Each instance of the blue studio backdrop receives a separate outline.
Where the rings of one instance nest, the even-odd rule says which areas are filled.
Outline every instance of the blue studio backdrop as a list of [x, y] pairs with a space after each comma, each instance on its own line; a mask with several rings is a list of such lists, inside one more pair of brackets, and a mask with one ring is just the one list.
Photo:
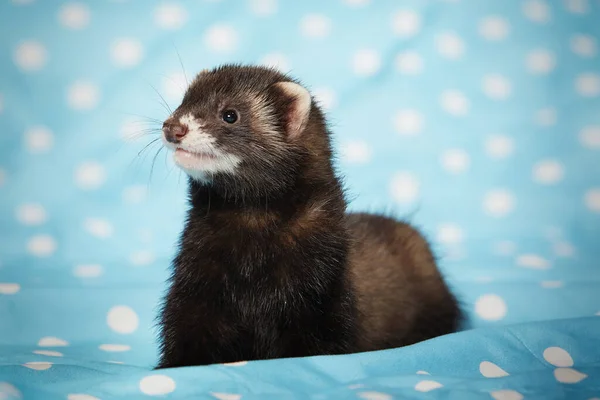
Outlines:
[[[588, 399], [600, 397], [600, 154], [600, 2], [593, 0], [334, 0], [328, 1], [238, 0], [152, 1], [130, 0], [3, 0], [0, 4], [0, 399], [83, 400], [150, 397], [240, 399], [292, 398], [433, 399]], [[187, 84], [198, 71], [226, 62], [259, 63], [274, 66], [302, 80], [328, 114], [339, 158], [337, 164], [347, 183], [352, 210], [390, 211], [408, 218], [428, 235], [443, 270], [468, 315], [465, 331], [401, 349], [355, 355], [268, 361], [151, 371], [157, 357], [155, 320], [186, 208], [186, 180], [155, 137], [168, 108], [176, 108]]]

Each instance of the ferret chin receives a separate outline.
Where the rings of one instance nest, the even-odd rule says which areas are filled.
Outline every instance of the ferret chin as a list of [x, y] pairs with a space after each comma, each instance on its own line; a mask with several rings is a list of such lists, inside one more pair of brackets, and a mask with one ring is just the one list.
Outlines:
[[409, 225], [381, 215], [346, 212], [346, 202], [342, 186], [333, 169], [330, 136], [323, 114], [307, 90], [297, 81], [272, 69], [250, 66], [226, 65], [199, 74], [189, 87], [181, 104], [163, 124], [163, 142], [173, 153], [175, 163], [189, 175], [189, 197], [190, 207], [173, 264], [173, 272], [160, 317], [161, 368], [264, 359], [359, 352], [403, 346], [455, 331], [461, 317], [457, 303], [439, 272], [429, 246], [417, 230]]

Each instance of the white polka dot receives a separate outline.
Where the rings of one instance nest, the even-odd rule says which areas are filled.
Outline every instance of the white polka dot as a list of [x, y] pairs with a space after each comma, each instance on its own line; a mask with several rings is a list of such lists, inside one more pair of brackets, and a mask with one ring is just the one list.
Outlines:
[[558, 242], [553, 245], [553, 250], [556, 255], [562, 257], [569, 257], [573, 256], [575, 252], [575, 248], [570, 243], [566, 242]]
[[365, 400], [391, 400], [392, 398], [393, 397], [385, 393], [373, 391], [365, 391], [367, 392], [363, 392], [357, 393], [357, 397], [358, 397]]
[[526, 17], [532, 21], [539, 23], [545, 23], [549, 21], [551, 17], [550, 9], [545, 1], [541, 0], [528, 0], [523, 3], [523, 12]]
[[500, 159], [505, 158], [509, 156], [513, 153], [514, 149], [514, 144], [513, 139], [507, 136], [498, 135], [494, 135], [487, 138], [485, 144], [485, 150], [487, 154], [490, 158], [496, 159]]
[[139, 387], [142, 393], [149, 395], [162, 395], [170, 393], [174, 391], [176, 387], [175, 381], [171, 378], [165, 375], [149, 375], [140, 380]]
[[570, 43], [570, 47], [573, 52], [579, 56], [589, 58], [594, 57], [597, 53], [597, 48], [596, 39], [590, 35], [578, 34], [571, 37]]
[[186, 23], [188, 19], [188, 15], [186, 10], [181, 5], [173, 3], [166, 3], [158, 6], [154, 12], [154, 21], [159, 28], [167, 30], [176, 30], [182, 28]]
[[122, 196], [123, 201], [128, 204], [139, 204], [144, 202], [147, 196], [148, 191], [146, 185], [133, 185], [127, 187], [123, 189]]
[[551, 289], [560, 288], [564, 286], [564, 283], [561, 281], [542, 281], [540, 284], [542, 288]]
[[359, 7], [363, 7], [370, 4], [371, 2], [371, 0], [342, 0], [344, 3], [345, 4], [351, 7], [355, 7], [357, 8]]
[[122, 352], [129, 351], [132, 347], [128, 345], [118, 344], [101, 344], [98, 349], [108, 352]]
[[211, 395], [215, 398], [221, 400], [240, 400], [242, 396], [238, 394], [225, 393], [217, 392], [211, 392]]
[[494, 281], [495, 280], [491, 277], [487, 276], [478, 276], [480, 277], [476, 277], [474, 280], [479, 283], [490, 283]]
[[415, 390], [422, 392], [428, 392], [442, 387], [444, 386], [440, 383], [435, 381], [429, 380], [425, 380], [418, 382], [415, 386]]
[[592, 149], [600, 150], [600, 125], [598, 126], [590, 126], [584, 127], [581, 131], [579, 135], [579, 140], [582, 145], [587, 148]]
[[25, 225], [38, 225], [44, 223], [47, 219], [47, 215], [45, 209], [40, 204], [32, 203], [28, 203], [18, 206], [16, 212], [16, 216], [18, 221]]
[[420, 133], [423, 127], [423, 118], [421, 114], [417, 111], [412, 109], [403, 109], [396, 112], [393, 117], [393, 124], [394, 128], [399, 134], [404, 135], [414, 135]]
[[398, 71], [404, 74], [409, 75], [415, 75], [421, 73], [423, 69], [423, 62], [422, 57], [417, 53], [412, 51], [408, 51], [403, 53], [398, 54], [395, 60], [395, 66]]
[[595, 97], [600, 96], [600, 75], [596, 73], [584, 73], [577, 76], [575, 83], [576, 90], [581, 96], [586, 97]]
[[278, 6], [277, 0], [250, 0], [250, 7], [252, 11], [255, 15], [264, 17], [265, 16], [269, 16], [274, 14], [277, 12]]
[[49, 362], [35, 361], [31, 362], [28, 362], [22, 365], [30, 369], [39, 371], [46, 370], [50, 369], [52, 367], [53, 363]]
[[129, 259], [131, 264], [135, 266], [144, 266], [152, 264], [155, 260], [155, 254], [149, 250], [142, 250], [136, 251], [131, 253]]
[[353, 70], [356, 75], [365, 77], [373, 75], [379, 71], [381, 64], [381, 56], [376, 50], [372, 49], [360, 49], [353, 54], [352, 64]]
[[565, 5], [568, 11], [572, 13], [579, 14], [583, 14], [587, 13], [589, 9], [588, 6], [588, 0], [565, 0]]
[[557, 367], [573, 367], [574, 363], [573, 359], [567, 351], [559, 347], [549, 347], [544, 350], [543, 355], [544, 359], [549, 363]]
[[67, 400], [100, 400], [99, 398], [86, 394], [70, 394], [67, 396]]
[[139, 63], [143, 56], [143, 48], [141, 44], [138, 40], [129, 38], [121, 38], [116, 40], [112, 43], [110, 51], [112, 60], [115, 65], [119, 67], [128, 68], [133, 67]]
[[0, 382], [0, 399], [5, 400], [17, 400], [22, 399], [22, 393], [13, 385], [7, 382]]
[[223, 366], [234, 367], [244, 366], [249, 363], [247, 362], [249, 361], [238, 361], [236, 362], [224, 363], [222, 364]]
[[507, 313], [507, 307], [505, 301], [499, 296], [495, 294], [487, 294], [481, 296], [476, 300], [475, 305], [475, 311], [478, 316], [484, 320], [493, 321], [501, 320]]
[[41, 126], [35, 126], [30, 128], [25, 131], [25, 145], [27, 149], [30, 153], [43, 153], [49, 151], [53, 146], [54, 139], [53, 134], [47, 127]]
[[437, 234], [436, 236], [438, 241], [445, 244], [457, 244], [463, 241], [463, 232], [459, 225], [451, 224], [443, 224], [438, 226], [437, 230]]
[[85, 28], [89, 24], [90, 18], [90, 12], [88, 8], [85, 4], [79, 3], [70, 3], [62, 6], [60, 10], [58, 15], [60, 24], [65, 27], [69, 29], [78, 30]]
[[313, 96], [319, 105], [325, 109], [328, 110], [336, 106], [337, 104], [337, 97], [336, 93], [332, 88], [326, 87], [320, 87], [313, 90]]
[[103, 273], [103, 269], [101, 265], [93, 264], [87, 265], [78, 265], [74, 268], [73, 273], [76, 276], [82, 278], [95, 278], [101, 276]]
[[469, 113], [470, 103], [466, 96], [462, 92], [455, 90], [449, 90], [442, 93], [440, 97], [440, 103], [443, 109], [448, 113], [455, 116], [464, 116]]
[[416, 372], [416, 374], [421, 375], [432, 375], [429, 372], [421, 370], [420, 370]]
[[499, 391], [494, 391], [490, 393], [494, 400], [522, 400], [523, 396], [518, 392], [513, 390], [497, 390]]
[[588, 209], [594, 212], [599, 213], [600, 213], [600, 188], [595, 188], [587, 191], [584, 196], [584, 201]]
[[220, 53], [230, 53], [236, 50], [238, 43], [238, 33], [232, 26], [223, 24], [217, 24], [209, 28], [206, 33], [204, 39], [205, 45], [212, 51]]
[[118, 361], [110, 360], [112, 361], [107, 361], [108, 363], [115, 364], [124, 364], [124, 362], [122, 361]]
[[57, 247], [57, 243], [53, 237], [49, 235], [37, 235], [30, 238], [27, 244], [27, 249], [29, 253], [38, 257], [46, 257], [52, 255], [55, 251]]
[[512, 89], [512, 85], [510, 81], [505, 77], [500, 75], [495, 74], [486, 75], [483, 79], [482, 86], [484, 94], [492, 99], [498, 100], [502, 100], [506, 99], [511, 95]]
[[498, 41], [506, 38], [510, 30], [510, 26], [508, 22], [505, 18], [497, 16], [492, 16], [484, 18], [480, 21], [479, 26], [479, 32], [482, 37], [488, 40], [493, 41]]
[[465, 51], [465, 45], [462, 39], [456, 33], [450, 32], [449, 32], [438, 35], [436, 38], [436, 47], [438, 51], [443, 57], [454, 60], [458, 59], [462, 57]]
[[38, 346], [43, 347], [61, 347], [68, 346], [68, 342], [62, 339], [55, 337], [42, 337], [38, 342]]
[[368, 143], [363, 141], [352, 141], [344, 144], [341, 148], [341, 159], [347, 163], [356, 164], [363, 164], [368, 163], [371, 159], [372, 151]]
[[97, 189], [103, 185], [106, 179], [106, 173], [104, 167], [100, 164], [96, 162], [89, 161], [81, 164], [76, 168], [75, 173], [75, 182], [78, 187], [85, 190], [90, 190]]
[[557, 113], [556, 109], [550, 107], [538, 110], [535, 115], [535, 123], [540, 126], [547, 127], [555, 125], [557, 121]]
[[186, 77], [184, 73], [173, 73], [163, 78], [162, 83], [162, 94], [167, 100], [179, 102], [181, 101], [188, 87], [188, 83]]
[[42, 355], [52, 357], [63, 357], [63, 355], [62, 353], [57, 351], [43, 350], [34, 350], [33, 353], [38, 355]]
[[399, 203], [411, 203], [415, 201], [419, 195], [420, 185], [418, 180], [412, 173], [406, 172], [397, 172], [392, 178], [390, 187], [392, 198]]
[[514, 254], [517, 248], [516, 244], [514, 242], [510, 241], [501, 241], [496, 243], [495, 243], [493, 247], [494, 253], [504, 256], [509, 256]]
[[14, 54], [14, 60], [16, 64], [21, 70], [30, 72], [31, 71], [37, 71], [43, 68], [47, 61], [47, 52], [44, 46], [40, 43], [36, 41], [24, 41], [18, 45]]
[[459, 174], [465, 172], [469, 168], [470, 162], [470, 157], [468, 153], [464, 150], [460, 149], [448, 149], [443, 152], [440, 159], [440, 162], [444, 170], [453, 174]]
[[482, 375], [487, 378], [495, 378], [509, 376], [509, 374], [504, 370], [497, 365], [488, 361], [484, 361], [480, 363], [479, 370]]
[[94, 236], [98, 238], [105, 239], [111, 237], [113, 233], [114, 229], [112, 225], [109, 221], [103, 219], [97, 218], [87, 218], [83, 224], [84, 229], [89, 233]]
[[70, 85], [67, 90], [67, 101], [70, 108], [81, 111], [91, 110], [97, 106], [99, 100], [100, 94], [99, 88], [91, 82], [79, 81]]
[[300, 22], [300, 30], [303, 36], [310, 38], [322, 38], [327, 36], [330, 34], [332, 27], [331, 19], [329, 17], [319, 14], [310, 14], [303, 17]]
[[420, 31], [421, 25], [421, 19], [420, 15], [416, 12], [411, 10], [401, 10], [394, 13], [392, 17], [392, 30], [394, 34], [400, 37], [408, 37], [416, 35]]
[[546, 269], [550, 268], [550, 262], [544, 258], [538, 255], [534, 254], [524, 254], [518, 256], [516, 260], [516, 264], [522, 267], [534, 269]]
[[556, 380], [561, 383], [571, 384], [579, 382], [588, 377], [587, 375], [575, 370], [571, 368], [556, 368], [554, 371], [554, 375]]
[[554, 69], [556, 61], [554, 54], [547, 50], [542, 49], [534, 50], [527, 54], [525, 62], [527, 68], [531, 73], [538, 74], [546, 74], [550, 72]]
[[513, 194], [507, 190], [501, 189], [496, 189], [491, 191], [490, 191], [484, 196], [483, 205], [484, 211], [489, 215], [495, 217], [502, 217], [507, 215], [512, 212], [515, 207], [516, 202]]
[[110, 309], [107, 315], [107, 323], [110, 328], [117, 333], [126, 334], [134, 333], [137, 329], [139, 324], [139, 319], [137, 315], [133, 309], [127, 306], [121, 306], [115, 306]]
[[541, 161], [534, 165], [532, 172], [532, 177], [535, 182], [548, 185], [550, 184], [554, 184], [562, 180], [564, 173], [562, 164], [557, 161], [553, 160], [545, 160]]
[[260, 58], [262, 59], [258, 62], [262, 65], [269, 67], [274, 68], [282, 72], [289, 72], [291, 70], [289, 61], [285, 55], [281, 53], [270, 53]]
[[10, 295], [18, 293], [20, 291], [21, 287], [19, 284], [15, 283], [0, 283], [0, 294], [6, 295]]

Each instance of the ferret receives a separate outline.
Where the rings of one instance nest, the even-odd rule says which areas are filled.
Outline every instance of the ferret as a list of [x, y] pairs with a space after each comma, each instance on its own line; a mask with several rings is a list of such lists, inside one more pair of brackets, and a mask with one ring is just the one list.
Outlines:
[[456, 331], [461, 315], [457, 302], [437, 268], [434, 256], [423, 236], [409, 224], [381, 215], [345, 212], [347, 205], [342, 185], [333, 167], [330, 133], [323, 113], [307, 89], [298, 81], [273, 69], [249, 65], [225, 65], [200, 72], [189, 86], [179, 107], [163, 122], [162, 137], [164, 146], [173, 151], [174, 161], [189, 177], [189, 209], [160, 316], [160, 359], [156, 369], [266, 359], [354, 353], [405, 346]]

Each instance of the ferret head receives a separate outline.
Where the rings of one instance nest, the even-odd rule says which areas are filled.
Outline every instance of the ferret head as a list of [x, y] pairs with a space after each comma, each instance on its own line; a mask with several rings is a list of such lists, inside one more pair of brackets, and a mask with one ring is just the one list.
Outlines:
[[308, 151], [303, 141], [312, 114], [319, 113], [306, 89], [290, 78], [269, 68], [228, 65], [199, 73], [186, 92], [181, 104], [163, 124], [163, 141], [166, 147], [174, 151], [174, 161], [193, 180], [202, 184], [213, 185], [226, 184], [239, 190], [262, 192], [277, 188], [293, 180], [295, 169]]

